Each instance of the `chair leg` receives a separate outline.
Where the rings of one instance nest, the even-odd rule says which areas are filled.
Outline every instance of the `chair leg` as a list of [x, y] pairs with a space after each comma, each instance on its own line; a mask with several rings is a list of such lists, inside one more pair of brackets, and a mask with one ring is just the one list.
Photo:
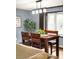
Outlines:
[[50, 45], [51, 54], [52, 56], [52, 45]]
[[31, 47], [31, 42], [29, 40], [29, 44]]
[[42, 46], [40, 42], [40, 49], [42, 49]]
[[31, 46], [33, 47], [33, 42], [31, 42]]
[[25, 42], [25, 40], [22, 40], [22, 44], [26, 43]]

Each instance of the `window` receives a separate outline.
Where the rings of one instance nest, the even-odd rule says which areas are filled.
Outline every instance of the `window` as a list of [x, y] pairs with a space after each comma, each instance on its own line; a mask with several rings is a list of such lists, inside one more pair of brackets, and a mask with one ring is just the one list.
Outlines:
[[56, 14], [57, 18], [56, 16], [57, 20], [56, 18], [56, 23], [57, 27], [56, 25], [58, 32], [59, 30], [59, 34], [63, 34], [63, 13], [58, 13]]
[[47, 30], [58, 30], [58, 31], [59, 34], [63, 34], [63, 13], [61, 12], [57, 12], [59, 13], [48, 13], [47, 16], [47, 28], [46, 26]]
[[54, 21], [55, 17], [55, 14], [53, 13], [51, 13], [46, 16], [48, 16], [47, 25], [47, 30], [55, 30], [56, 29], [55, 24], [55, 19]]

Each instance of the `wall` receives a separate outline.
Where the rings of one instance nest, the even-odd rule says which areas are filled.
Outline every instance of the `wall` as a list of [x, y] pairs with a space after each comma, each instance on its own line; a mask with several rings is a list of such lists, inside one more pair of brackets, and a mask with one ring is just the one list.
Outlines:
[[63, 7], [61, 5], [60, 7], [56, 7], [48, 9], [47, 8], [47, 12], [52, 12], [63, 11]]
[[16, 9], [16, 16], [20, 16], [21, 17], [22, 25], [20, 28], [16, 28], [16, 35], [17, 41], [15, 42], [19, 43], [17, 42], [22, 42], [21, 31], [24, 31], [23, 26], [23, 21], [28, 18], [30, 19], [31, 13], [30, 15], [30, 11], [18, 9]]
[[31, 16], [32, 20], [36, 22], [36, 29], [39, 29], [39, 15], [37, 14], [33, 14], [35, 15], [31, 14]]

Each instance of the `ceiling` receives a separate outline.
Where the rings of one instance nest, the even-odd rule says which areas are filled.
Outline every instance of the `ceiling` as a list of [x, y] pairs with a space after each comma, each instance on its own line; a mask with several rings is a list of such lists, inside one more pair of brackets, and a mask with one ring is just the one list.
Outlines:
[[[16, 8], [21, 9], [27, 10], [31, 10], [36, 8], [36, 2], [35, 1], [37, 0], [16, 0]], [[41, 4], [41, 8], [46, 7], [51, 7], [61, 5], [63, 5], [63, 0], [42, 0]]]

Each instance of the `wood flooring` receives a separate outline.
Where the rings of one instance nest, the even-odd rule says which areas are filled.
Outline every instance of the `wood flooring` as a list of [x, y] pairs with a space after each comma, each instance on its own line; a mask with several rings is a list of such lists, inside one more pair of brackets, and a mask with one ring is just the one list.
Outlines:
[[[56, 59], [63, 59], [63, 48], [59, 48], [59, 58]], [[53, 52], [52, 51], [52, 56], [56, 56], [56, 52], [55, 48], [56, 50], [55, 46], [52, 50]], [[50, 53], [50, 47], [49, 49], [49, 55]], [[43, 51], [45, 50], [43, 49], [42, 49]]]

